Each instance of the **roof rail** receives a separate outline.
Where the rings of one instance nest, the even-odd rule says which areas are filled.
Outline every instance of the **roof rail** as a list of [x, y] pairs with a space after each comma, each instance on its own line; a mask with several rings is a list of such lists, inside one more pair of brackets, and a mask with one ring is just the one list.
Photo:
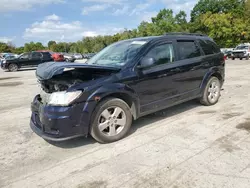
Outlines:
[[192, 33], [178, 32], [172, 32], [164, 34], [167, 35], [185, 35], [198, 36], [206, 36], [208, 35], [197, 33]]

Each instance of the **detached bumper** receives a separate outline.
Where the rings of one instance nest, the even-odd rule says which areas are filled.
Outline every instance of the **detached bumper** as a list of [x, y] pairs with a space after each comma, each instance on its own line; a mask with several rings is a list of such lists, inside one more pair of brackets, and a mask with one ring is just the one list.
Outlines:
[[54, 106], [47, 106], [42, 104], [39, 95], [37, 95], [31, 105], [31, 109], [32, 113], [31, 115], [30, 126], [33, 131], [38, 135], [46, 140], [57, 141], [62, 141], [71, 139], [76, 137], [87, 136], [88, 132], [90, 116], [88, 112], [84, 111], [85, 103], [78, 104], [71, 106], [66, 107]]

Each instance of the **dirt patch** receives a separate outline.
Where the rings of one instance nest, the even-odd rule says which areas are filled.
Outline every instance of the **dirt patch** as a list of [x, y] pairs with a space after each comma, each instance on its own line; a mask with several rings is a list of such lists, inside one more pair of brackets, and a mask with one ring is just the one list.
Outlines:
[[222, 117], [224, 120], [227, 120], [232, 118], [235, 117], [242, 115], [242, 113], [226, 113], [228, 114], [223, 114]]
[[24, 83], [22, 82], [7, 82], [5, 83], [0, 83], [0, 87], [9, 87], [21, 85]]
[[240, 150], [242, 149], [233, 143], [234, 142], [240, 140], [238, 139], [240, 138], [236, 137], [235, 132], [233, 132], [225, 136], [221, 137], [216, 140], [217, 145], [218, 143], [219, 148], [220, 148], [228, 152], [232, 153], [234, 151]]
[[6, 80], [19, 78], [21, 77], [3, 77], [1, 78], [0, 79], [1, 80]]
[[92, 182], [88, 182], [81, 185], [78, 185], [77, 188], [106, 188], [107, 186], [107, 182], [103, 181], [94, 181]]
[[237, 125], [236, 128], [238, 129], [245, 130], [249, 132], [250, 132], [250, 120], [248, 120], [244, 122]]
[[212, 110], [210, 111], [205, 111], [197, 112], [200, 114], [209, 114], [216, 113], [216, 111]]

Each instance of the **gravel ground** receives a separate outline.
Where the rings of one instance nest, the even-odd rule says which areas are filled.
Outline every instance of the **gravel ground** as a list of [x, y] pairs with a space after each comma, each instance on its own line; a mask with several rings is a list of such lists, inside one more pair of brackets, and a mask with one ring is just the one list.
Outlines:
[[34, 75], [34, 70], [24, 70], [12, 73], [0, 71], [0, 187], [33, 188], [37, 187], [94, 188], [101, 187], [105, 188], [114, 187], [140, 188], [149, 187], [195, 188], [250, 188], [250, 114], [249, 110], [250, 102], [250, 61], [235, 61], [227, 60], [226, 65], [226, 81], [222, 93], [222, 97], [217, 105], [210, 107], [201, 106], [194, 101], [188, 102], [148, 116], [142, 118], [134, 122], [130, 134], [124, 139], [115, 143], [103, 145], [96, 142], [91, 138], [80, 138], [65, 142], [51, 144], [45, 141], [32, 132], [29, 127], [30, 111], [30, 103], [35, 95], [40, 91]]

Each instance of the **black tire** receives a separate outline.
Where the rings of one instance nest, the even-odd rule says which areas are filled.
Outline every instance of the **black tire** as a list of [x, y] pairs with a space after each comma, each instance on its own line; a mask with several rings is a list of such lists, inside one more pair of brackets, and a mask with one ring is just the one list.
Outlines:
[[[221, 95], [220, 93], [221, 89], [221, 84], [220, 80], [216, 77], [211, 77], [207, 83], [207, 84], [203, 92], [203, 96], [200, 99], [200, 103], [206, 106], [209, 106], [214, 105], [218, 102]], [[213, 100], [210, 98], [210, 94], [209, 89], [210, 89], [213, 82], [217, 82], [216, 83], [218, 87], [218, 90], [216, 96]]]
[[9, 63], [8, 69], [10, 72], [14, 72], [18, 70], [19, 68], [17, 64], [13, 63], [11, 63], [10, 65]]
[[[90, 133], [93, 138], [100, 143], [109, 143], [117, 141], [125, 137], [129, 130], [131, 126], [132, 122], [132, 115], [129, 106], [123, 100], [116, 98], [109, 98], [105, 100], [100, 102], [97, 106], [92, 115], [91, 127], [90, 128]], [[113, 108], [117, 107], [121, 109], [122, 109], [125, 114], [126, 120], [125, 124], [122, 130], [117, 134], [113, 136], [110, 136], [101, 131], [98, 127], [101, 115], [105, 110], [109, 108]], [[106, 128], [110, 130], [110, 126]]]
[[66, 58], [65, 60], [66, 62], [70, 62], [70, 60]]
[[232, 56], [232, 60], [235, 60], [234, 56], [233, 58]]
[[240, 58], [241, 61], [243, 58]]
[[249, 54], [246, 58], [246, 60], [249, 60]]

